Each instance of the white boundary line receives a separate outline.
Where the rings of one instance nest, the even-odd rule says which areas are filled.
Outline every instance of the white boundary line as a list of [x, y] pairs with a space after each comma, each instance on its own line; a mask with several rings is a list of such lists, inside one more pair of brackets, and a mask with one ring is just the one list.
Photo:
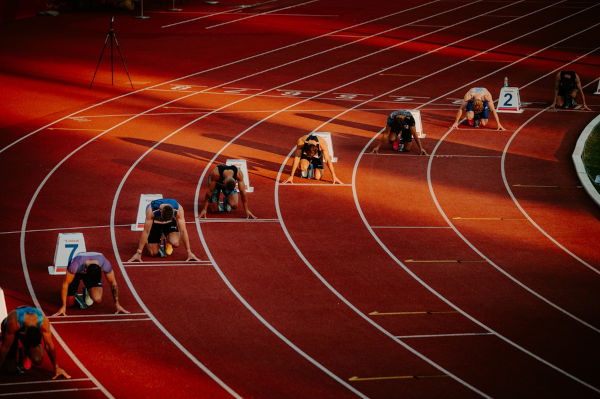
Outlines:
[[490, 332], [475, 332], [473, 333], [451, 333], [431, 334], [409, 335], [405, 335], [395, 336], [399, 339], [404, 339], [425, 338], [429, 338], [452, 337], [475, 336], [493, 336], [494, 334]]
[[[235, 137], [228, 143], [222, 147], [220, 151], [216, 153], [211, 162], [209, 162], [199, 180], [196, 190], [196, 196], [194, 201], [195, 207], [194, 211], [196, 216], [198, 215], [198, 211], [197, 207], [201, 185], [207, 172], [208, 168], [218, 156], [222, 152], [234, 141], [250, 130], [278, 113], [272, 115], [265, 118], [251, 126], [247, 129], [243, 131]], [[487, 395], [477, 389], [446, 370], [421, 354], [415, 351], [404, 343], [400, 341], [396, 340], [399, 343], [430, 364], [442, 371], [470, 389], [484, 397], [488, 397]], [[347, 306], [351, 307], [356, 313], [360, 315], [369, 322], [374, 324], [393, 339], [395, 339], [392, 335], [383, 329], [369, 318], [348, 302], [321, 277], [321, 280], [333, 293], [337, 295], [346, 302]], [[281, 216], [278, 204], [277, 195], [279, 185], [278, 183], [276, 190], [276, 199], [275, 201], [278, 213], [278, 216], [282, 224], [282, 228], [288, 237], [288, 239], [298, 254], [305, 262], [310, 269], [312, 267], [299, 251], [291, 239], [281, 219]], [[321, 95], [337, 89], [367, 78], [381, 72], [382, 71], [377, 72], [351, 82], [320, 94], [313, 97], [315, 98]], [[212, 258], [209, 248], [205, 241], [201, 230], [198, 223], [197, 229], [208, 256]], [[216, 264], [215, 263], [215, 268], [219, 273], [223, 279], [233, 292], [239, 295], [232, 285], [228, 282]], [[240, 301], [245, 304], [250, 311], [255, 312], [240, 295], [239, 297]], [[450, 27], [480, 17], [477, 16], [455, 24], [443, 29], [447, 29]], [[309, 100], [308, 98], [286, 108], [286, 109]], [[432, 52], [429, 52], [413, 58], [413, 60], [421, 57]], [[430, 32], [418, 37], [423, 37], [436, 32]], [[385, 68], [385, 70], [395, 67], [400, 64], [396, 64], [391, 67]], [[278, 181], [280, 180], [281, 172], [281, 168], [277, 180]], [[510, 6], [510, 4], [499, 8], [500, 9]], [[439, 48], [443, 48], [452, 45], [450, 44]], [[354, 60], [358, 60], [365, 57], [360, 57]], [[468, 39], [465, 38], [454, 43]], [[282, 169], [283, 167], [286, 162], [282, 163]], [[416, 38], [409, 40], [411, 41], [416, 40]], [[397, 47], [397, 45], [395, 45], [390, 48]], [[288, 156], [289, 157], [293, 151], [293, 149]], [[256, 314], [258, 318], [261, 315]], [[337, 376], [331, 376], [337, 379]], [[372, 55], [381, 51], [370, 54]], [[313, 273], [317, 272], [313, 269]], [[401, 43], [399, 45], [406, 43], [406, 42]], [[479, 32], [480, 35], [483, 32]], [[406, 61], [402, 63], [409, 62]], [[348, 63], [344, 63], [343, 65]], [[318, 364], [314, 364], [319, 366]]]
[[[203, 370], [232, 395], [239, 396], [232, 389], [227, 386], [215, 375], [202, 364], [166, 330], [158, 320], [154, 317], [138, 295], [124, 267], [121, 262], [116, 242], [116, 237], [114, 233], [114, 229], [111, 228], [111, 238], [113, 245], [113, 249], [124, 279], [128, 285], [133, 295], [146, 313], [151, 317], [162, 332], [185, 354], [199, 367]], [[219, 110], [215, 110], [188, 123], [166, 136], [145, 152], [136, 160], [125, 174], [115, 194], [111, 211], [111, 226], [114, 222], [117, 201], [123, 186], [128, 177], [135, 168], [148, 154], [162, 143], [185, 128], [210, 115]], [[336, 376], [302, 351], [276, 330], [248, 305], [248, 309], [272, 331], [292, 348], [339, 383], [347, 388], [359, 396], [363, 397], [363, 394], [355, 389], [345, 381]], [[257, 73], [222, 84], [216, 87], [224, 86], [233, 82], [266, 72], [296, 62], [352, 44], [354, 42], [350, 42], [294, 61]], [[205, 169], [203, 174], [199, 181], [195, 201], [195, 217], [198, 231], [201, 237], [204, 246], [205, 244], [204, 238], [201, 234], [199, 227], [197, 207], [199, 189], [207, 169]], [[336, 66], [285, 84], [269, 89], [269, 91], [297, 81], [303, 80], [308, 77], [320, 74], [328, 70], [357, 61], [365, 56], [347, 62]], [[213, 263], [215, 268], [225, 282], [225, 276], [214, 261], [209, 251], [206, 252]], [[260, 92], [250, 96], [221, 107], [222, 109], [257, 96]], [[105, 133], [113, 129], [128, 121], [124, 121], [108, 129]], [[211, 165], [218, 156], [217, 152], [211, 162], [207, 163], [207, 168]], [[168, 102], [167, 104], [189, 97], [190, 95]], [[238, 296], [239, 300], [246, 305], [248, 303], [240, 296]], [[155, 107], [139, 114], [142, 115], [159, 107]], [[236, 294], [233, 286], [229, 284], [231, 290]], [[257, 123], [245, 131], [247, 131], [262, 122]], [[468, 6], [468, 4], [457, 7], [457, 9]], [[379, 50], [374, 53], [377, 53], [388, 50], [389, 48], [384, 50]], [[230, 144], [228, 143], [222, 148], [221, 152]], [[236, 138], [246, 133], [242, 132]], [[398, 43], [390, 48], [399, 46]], [[447, 10], [439, 14], [450, 12]], [[390, 31], [398, 28], [387, 29]], [[424, 19], [435, 17], [430, 16]], [[478, 0], [473, 3], [480, 2]], [[88, 144], [87, 142], [82, 147]]]
[[311, 0], [306, 2], [290, 6], [261, 13], [257, 13], [249, 15], [245, 17], [240, 18], [230, 21], [205, 27], [205, 29], [210, 29], [237, 22], [248, 19], [273, 13], [279, 11], [297, 7], [301, 6], [315, 2], [320, 0]]
[[[234, 65], [280, 51], [291, 48], [323, 38], [334, 35], [339, 32], [341, 32], [361, 26], [366, 25], [410, 11], [436, 3], [438, 3], [443, 0], [431, 0], [429, 2], [400, 11], [353, 25], [342, 28], [314, 37], [303, 40], [250, 56], [213, 67], [165, 82], [161, 82], [151, 86], [133, 91], [116, 97], [105, 100], [67, 115], [41, 127], [23, 136], [0, 149], [0, 154], [19, 143], [51, 126], [64, 120], [72, 118], [76, 115], [114, 101], [164, 85], [165, 85], [201, 75], [230, 66]], [[230, 83], [230, 82], [215, 87], [220, 87]], [[239, 80], [247, 78], [247, 76]]]
[[91, 380], [87, 378], [73, 378], [69, 379], [42, 380], [30, 381], [15, 382], [5, 383], [0, 383], [0, 387], [9, 386], [27, 385], [40, 384], [66, 383], [89, 381]]
[[[510, 138], [503, 150], [503, 154], [501, 162], [501, 173], [503, 182], [507, 192], [518, 209], [525, 217], [536, 229], [564, 252], [595, 273], [600, 275], [600, 271], [568, 249], [549, 234], [539, 225], [534, 221], [520, 203], [514, 194], [508, 182], [505, 165], [507, 153], [511, 144], [521, 130], [540, 115], [550, 108], [546, 108], [541, 110], [531, 117], [516, 130]], [[590, 54], [592, 52], [579, 56], [578, 59], [582, 58]], [[595, 331], [600, 333], [600, 329], [594, 327]], [[585, 88], [595, 81], [593, 81], [584, 86]], [[592, 51], [597, 51], [600, 47], [598, 47]], [[595, 118], [595, 120], [599, 120], [600, 116]], [[550, 73], [551, 74], [556, 72], [556, 70]], [[571, 63], [563, 65], [565, 66]]]
[[91, 388], [70, 388], [64, 389], [46, 390], [34, 391], [20, 392], [0, 393], [0, 397], [11, 396], [15, 397], [16, 396], [43, 394], [61, 393], [68, 392], [75, 392], [86, 391], [97, 390], [100, 388], [95, 387]]
[[[131, 95], [142, 92], [151, 88], [185, 79], [236, 64], [299, 45], [349, 29], [384, 19], [435, 3], [441, 0], [432, 0], [430, 2], [381, 17], [347, 27], [272, 50], [215, 67], [165, 82], [106, 100], [70, 114], [46, 125], [16, 140], [0, 149], [0, 154], [10, 148], [43, 130], [59, 122], [86, 111]], [[25, 213], [22, 225], [20, 244], [22, 265], [25, 281], [33, 301], [37, 307], [41, 309], [32, 285], [26, 261], [25, 246], [25, 236], [27, 221], [34, 203], [42, 188], [53, 174], [67, 159], [90, 143], [117, 127], [135, 118], [133, 117], [116, 125], [84, 143], [69, 154], [54, 167], [38, 187], [31, 200]], [[168, 338], [189, 358], [235, 398], [241, 397], [227, 386], [177, 342], [173, 336], [165, 330], [158, 320], [154, 319], [155, 323]], [[55, 329], [51, 327], [52, 333], [57, 341], [80, 369], [90, 378], [108, 398], [114, 398], [85, 367], [65, 343]], [[133, 294], [143, 308], [148, 310], [139, 297], [127, 275], [124, 267], [119, 265], [125, 280]], [[114, 207], [117, 201], [115, 197], [111, 218], [111, 237], [117, 260], [120, 262], [114, 234]], [[189, 96], [183, 96], [178, 99], [162, 104], [163, 106]], [[153, 108], [138, 115], [142, 115], [155, 109]], [[222, 86], [237, 81], [235, 80], [221, 85]], [[337, 48], [352, 44], [348, 43]], [[247, 76], [238, 80], [247, 79]]]
[[[499, 334], [463, 311], [458, 308], [445, 298], [438, 293], [431, 287], [427, 285], [424, 281], [420, 279], [409, 269], [389, 251], [383, 242], [381, 242], [374, 232], [371, 230], [366, 219], [363, 219], [366, 225], [369, 229], [374, 237], [384, 249], [388, 252], [389, 256], [393, 259], [414, 278], [419, 282], [426, 287], [433, 293], [441, 299], [470, 319], [491, 332], [492, 332], [506, 342], [544, 364], [550, 367], [566, 376], [596, 392], [600, 392], [600, 389], [597, 388], [547, 361], [538, 356], [519, 345], [514, 342], [506, 337]], [[595, 4], [585, 9], [558, 20], [555, 21], [544, 26], [529, 32], [514, 39], [507, 41], [506, 42], [488, 49], [486, 52], [511, 42], [520, 38], [526, 36], [571, 17], [588, 10], [598, 5], [599, 4]], [[595, 327], [578, 318], [544, 298], [544, 300], [552, 306], [566, 314], [571, 316], [577, 321], [581, 322], [585, 325], [595, 330]], [[511, 64], [504, 66], [496, 70], [495, 72], [505, 69], [514, 64], [532, 56], [546, 49], [542, 49], [519, 59], [521, 60], [516, 61]], [[594, 27], [599, 24], [595, 24], [568, 37], [558, 41], [553, 44], [562, 42], [572, 37], [582, 33]], [[362, 218], [364, 218], [364, 216], [360, 210], [360, 206], [357, 199], [357, 193], [356, 195], [354, 184], [353, 186], [353, 190], [355, 197], [356, 206], [360, 213]], [[307, 259], [306, 261], [307, 265], [313, 272], [319, 278], [329, 287], [330, 287], [328, 283], [309, 265]], [[541, 296], [515, 279], [513, 277], [513, 281], [517, 282], [521, 286], [526, 289], [530, 292], [539, 297]], [[540, 9], [536, 11], [536, 12], [554, 6], [563, 2], [561, 1]], [[355, 167], [356, 168], [361, 157], [367, 147], [365, 147], [362, 151], [356, 164]], [[464, 60], [453, 65], [454, 66], [467, 61], [471, 58], [476, 57], [474, 56]], [[475, 82], [474, 81], [455, 89], [454, 91], [467, 86]], [[277, 185], [276, 192], [276, 203], [278, 211], [279, 212], [278, 202], [277, 197], [277, 189], [279, 185]], [[430, 166], [428, 167], [428, 183], [430, 180], [430, 172], [429, 174]], [[450, 226], [458, 233], [454, 226], [448, 221], [447, 221]], [[305, 259], [298, 249], [297, 252], [303, 260]], [[340, 116], [351, 110], [351, 109], [341, 112], [339, 116]], [[447, 67], [430, 75], [434, 75], [439, 72], [449, 68]], [[319, 129], [323, 126], [329, 122], [325, 122], [316, 129], [315, 130]], [[380, 132], [369, 142], [367, 146], [378, 136]], [[432, 161], [436, 157], [430, 157], [429, 165], [430, 165]], [[493, 28], [499, 27], [504, 24], [499, 24]], [[288, 155], [288, 159], [293, 152], [292, 150]], [[283, 167], [287, 161], [287, 157], [286, 160], [282, 166]], [[353, 180], [355, 176], [355, 173], [353, 173]], [[418, 79], [417, 81], [424, 80], [422, 79]], [[439, 97], [432, 101], [439, 99], [440, 97]], [[529, 15], [535, 13], [535, 12], [528, 14]], [[336, 119], [335, 118], [329, 119], [331, 120]], [[294, 244], [293, 247], [297, 248]], [[491, 73], [485, 76], [491, 75]], [[440, 208], [440, 212], [443, 213]], [[282, 169], [280, 169], [281, 174]], [[436, 201], [436, 206], [438, 205]], [[459, 234], [460, 238], [462, 236]], [[415, 83], [416, 81], [411, 83]], [[400, 88], [396, 88], [396, 90]], [[388, 92], [384, 94], [388, 94]], [[291, 236], [289, 239], [291, 240]], [[523, 16], [519, 17], [522, 18]], [[494, 265], [493, 263], [490, 264]]]
[[118, 322], [144, 321], [152, 321], [152, 318], [122, 318], [118, 319], [106, 319], [84, 320], [61, 320], [53, 319], [51, 324], [72, 324], [95, 323]]

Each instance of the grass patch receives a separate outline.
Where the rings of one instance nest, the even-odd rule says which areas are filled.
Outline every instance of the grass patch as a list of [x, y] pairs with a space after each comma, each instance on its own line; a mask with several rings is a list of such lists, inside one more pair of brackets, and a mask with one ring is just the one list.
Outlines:
[[594, 182], [597, 175], [600, 175], [600, 123], [594, 127], [585, 144], [582, 159], [588, 176], [592, 182], [597, 192], [600, 193], [600, 184]]

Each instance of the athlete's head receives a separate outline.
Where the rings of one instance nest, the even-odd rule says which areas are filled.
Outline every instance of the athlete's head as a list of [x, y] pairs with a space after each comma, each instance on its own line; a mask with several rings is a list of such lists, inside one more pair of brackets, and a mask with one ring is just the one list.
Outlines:
[[223, 182], [224, 186], [227, 191], [232, 191], [234, 190], [236, 185], [236, 181], [234, 177], [230, 176], [229, 177], [225, 177]]
[[22, 339], [25, 347], [35, 347], [40, 345], [42, 336], [41, 332], [39, 328], [34, 326], [29, 326], [24, 330], [24, 335]]
[[173, 219], [174, 211], [173, 207], [171, 205], [165, 204], [161, 209], [161, 219], [164, 221], [169, 221]]
[[472, 103], [473, 105], [473, 112], [476, 114], [483, 112], [484, 106], [483, 101], [479, 99], [474, 99]]
[[318, 151], [318, 148], [316, 144], [314, 143], [309, 143], [306, 148], [306, 151], [308, 156], [312, 157], [316, 155]]
[[101, 269], [98, 263], [91, 263], [87, 265], [85, 274], [87, 274], [85, 278], [88, 283], [92, 284], [96, 284], [100, 282], [101, 278]]

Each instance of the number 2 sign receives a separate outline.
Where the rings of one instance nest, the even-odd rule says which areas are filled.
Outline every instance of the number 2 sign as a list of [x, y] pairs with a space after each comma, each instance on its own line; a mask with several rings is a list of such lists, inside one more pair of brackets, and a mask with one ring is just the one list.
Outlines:
[[519, 89], [516, 87], [503, 87], [500, 92], [500, 95], [498, 101], [497, 111], [500, 112], [523, 113], [523, 109], [521, 105], [519, 93]]

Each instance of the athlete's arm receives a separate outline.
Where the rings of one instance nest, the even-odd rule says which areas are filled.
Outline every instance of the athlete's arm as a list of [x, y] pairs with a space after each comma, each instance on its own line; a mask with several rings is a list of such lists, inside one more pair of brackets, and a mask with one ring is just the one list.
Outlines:
[[208, 209], [209, 202], [212, 196], [212, 194], [215, 189], [217, 181], [219, 177], [218, 173], [218, 169], [213, 169], [210, 180], [207, 185], [203, 206], [198, 217], [201, 218], [206, 218]]

